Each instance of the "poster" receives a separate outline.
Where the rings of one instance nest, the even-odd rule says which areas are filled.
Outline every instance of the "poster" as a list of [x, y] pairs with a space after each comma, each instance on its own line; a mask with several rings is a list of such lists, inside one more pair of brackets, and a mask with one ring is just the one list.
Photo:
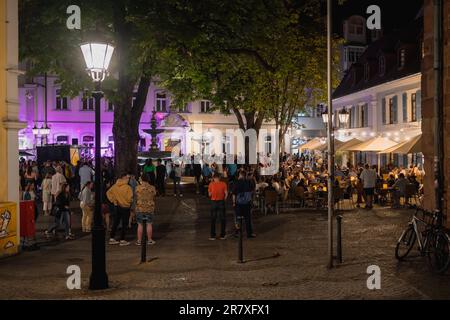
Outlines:
[[16, 204], [11, 202], [4, 202], [0, 204], [0, 258], [18, 253], [17, 232], [17, 220]]

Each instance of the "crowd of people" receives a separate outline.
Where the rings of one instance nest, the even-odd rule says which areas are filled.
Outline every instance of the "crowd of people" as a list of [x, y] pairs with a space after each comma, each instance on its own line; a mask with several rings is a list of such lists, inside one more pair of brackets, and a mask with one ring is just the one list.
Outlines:
[[[136, 244], [141, 246], [143, 233], [147, 234], [148, 244], [155, 244], [153, 237], [153, 223], [156, 204], [154, 198], [166, 196], [166, 183], [168, 179], [173, 183], [173, 197], [182, 197], [182, 176], [193, 176], [195, 183], [195, 192], [209, 197], [211, 201], [211, 217], [210, 240], [216, 240], [216, 221], [221, 223], [219, 239], [225, 240], [227, 223], [226, 206], [231, 204], [234, 209], [234, 235], [238, 234], [240, 217], [245, 223], [246, 234], [250, 238], [255, 237], [252, 222], [252, 208], [256, 196], [263, 195], [265, 191], [274, 191], [281, 201], [296, 197], [295, 190], [301, 188], [306, 193], [327, 192], [328, 169], [323, 160], [307, 154], [288, 155], [284, 153], [279, 157], [279, 171], [273, 175], [265, 175], [265, 164], [251, 165], [238, 164], [237, 160], [228, 164], [194, 161], [187, 163], [148, 159], [137, 171], [136, 176], [130, 171], [115, 178], [113, 161], [110, 157], [102, 159], [102, 212], [106, 229], [110, 233], [109, 244], [124, 246], [131, 244], [127, 240], [127, 231], [133, 223], [137, 224]], [[49, 237], [55, 237], [57, 230], [63, 228], [65, 240], [75, 239], [72, 230], [72, 218], [71, 200], [78, 200], [82, 214], [81, 223], [82, 232], [88, 233], [92, 231], [95, 202], [95, 172], [91, 160], [80, 160], [75, 166], [62, 161], [45, 161], [40, 168], [35, 161], [20, 160], [21, 191], [21, 201], [35, 201], [35, 219], [38, 219], [40, 207], [44, 215], [54, 215], [54, 222], [44, 233]], [[348, 165], [335, 167], [335, 186], [351, 197], [355, 196], [358, 208], [365, 201], [365, 209], [372, 209], [375, 201], [381, 204], [384, 194], [383, 190], [388, 190], [394, 207], [400, 206], [400, 197], [407, 197], [407, 186], [413, 186], [417, 193], [421, 193], [424, 171], [418, 166], [402, 167], [386, 166], [380, 170], [367, 164]], [[143, 221], [147, 221], [147, 229], [143, 230]], [[120, 236], [116, 236], [120, 227]]]

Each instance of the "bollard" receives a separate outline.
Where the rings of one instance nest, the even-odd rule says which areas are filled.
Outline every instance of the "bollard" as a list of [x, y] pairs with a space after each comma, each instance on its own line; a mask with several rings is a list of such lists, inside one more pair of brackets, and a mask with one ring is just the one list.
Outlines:
[[141, 242], [141, 263], [143, 263], [147, 262], [146, 254], [147, 242], [147, 223], [146, 219], [143, 219], [142, 224], [143, 232]]
[[336, 243], [337, 256], [336, 256], [338, 263], [342, 263], [342, 234], [341, 236], [342, 228], [342, 218], [344, 218], [340, 215], [337, 215], [336, 218], [336, 234], [337, 240], [336, 238], [337, 245]]
[[238, 216], [237, 218], [239, 222], [238, 221], [239, 229], [239, 239], [238, 258], [238, 262], [240, 263], [244, 263], [243, 254], [243, 227], [242, 229], [243, 223], [243, 216]]

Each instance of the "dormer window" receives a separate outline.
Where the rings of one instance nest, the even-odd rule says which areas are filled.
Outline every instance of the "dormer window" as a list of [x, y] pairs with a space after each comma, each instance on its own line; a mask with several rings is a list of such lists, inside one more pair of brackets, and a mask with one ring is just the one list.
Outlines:
[[398, 55], [398, 66], [399, 68], [403, 68], [405, 66], [406, 58], [406, 50], [407, 49], [403, 48], [399, 50]]
[[363, 35], [364, 29], [364, 20], [363, 18], [358, 16], [354, 16], [349, 19], [348, 28], [349, 34], [356, 35]]
[[370, 76], [370, 67], [369, 63], [365, 63], [364, 68], [364, 80], [367, 81], [369, 80]]
[[380, 76], [383, 76], [385, 74], [386, 68], [386, 60], [384, 56], [383, 55], [379, 57], [379, 72]]

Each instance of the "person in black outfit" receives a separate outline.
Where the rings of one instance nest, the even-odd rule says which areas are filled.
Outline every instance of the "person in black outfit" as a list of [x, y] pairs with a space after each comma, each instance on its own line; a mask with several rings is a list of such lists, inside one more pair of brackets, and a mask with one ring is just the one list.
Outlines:
[[199, 194], [200, 192], [200, 185], [202, 173], [202, 169], [201, 164], [197, 161], [193, 161], [193, 171], [195, 179], [196, 187], [196, 193]]
[[156, 188], [159, 195], [165, 196], [165, 181], [167, 174], [166, 166], [163, 164], [161, 159], [157, 159], [156, 176]]
[[246, 233], [248, 238], [253, 238], [257, 236], [253, 232], [252, 220], [251, 219], [252, 197], [254, 191], [254, 187], [251, 181], [246, 178], [246, 174], [243, 170], [239, 172], [239, 176], [238, 180], [234, 182], [233, 187], [233, 207], [235, 208], [236, 218], [241, 216], [245, 219]]

